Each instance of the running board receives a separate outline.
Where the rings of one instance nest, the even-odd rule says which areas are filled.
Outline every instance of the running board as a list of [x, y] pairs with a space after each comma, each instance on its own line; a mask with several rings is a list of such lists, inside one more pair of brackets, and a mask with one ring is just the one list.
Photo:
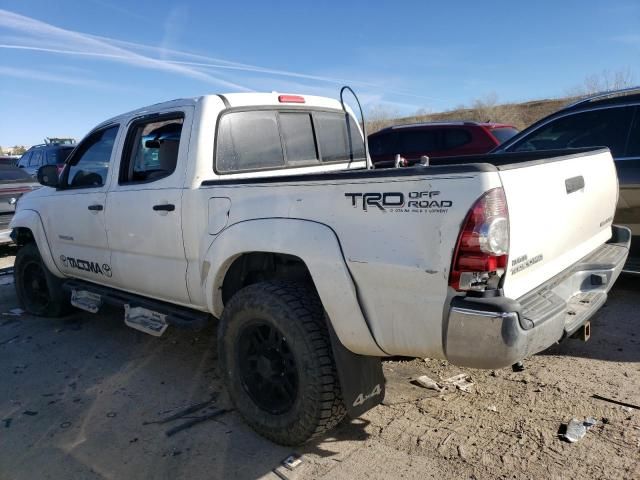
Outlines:
[[79, 280], [68, 280], [63, 285], [63, 289], [71, 293], [71, 303], [76, 307], [92, 313], [97, 313], [103, 304], [107, 304], [125, 308], [125, 325], [155, 336], [161, 336], [169, 325], [183, 328], [196, 329], [204, 328], [213, 317], [208, 313], [195, 310], [107, 287]]
[[167, 319], [167, 315], [141, 307], [132, 307], [128, 304], [125, 304], [125, 324], [130, 327], [151, 335], [159, 337], [164, 333], [168, 326]]

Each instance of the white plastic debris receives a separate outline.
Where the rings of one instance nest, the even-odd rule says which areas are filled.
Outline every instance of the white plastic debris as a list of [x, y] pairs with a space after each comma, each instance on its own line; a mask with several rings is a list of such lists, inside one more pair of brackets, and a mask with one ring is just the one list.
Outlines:
[[425, 375], [421, 375], [423, 376], [417, 377], [414, 381], [414, 382], [423, 387], [429, 389], [435, 390], [439, 392], [443, 390], [443, 388], [435, 381], [429, 377]]
[[487, 410], [494, 412], [497, 412], [498, 411], [496, 406], [494, 405], [492, 405], [488, 407]]
[[302, 460], [299, 455], [293, 454], [286, 458], [282, 461], [282, 465], [286, 468], [290, 470], [293, 470], [298, 467], [302, 464]]
[[471, 382], [471, 378], [468, 374], [462, 373], [444, 380], [445, 383], [453, 385], [460, 390], [465, 392], [469, 392], [471, 387], [475, 384]]
[[573, 443], [577, 442], [583, 438], [589, 429], [596, 425], [598, 421], [592, 417], [588, 417], [583, 421], [573, 418], [570, 421], [567, 426], [566, 432], [563, 434], [563, 438], [569, 442]]

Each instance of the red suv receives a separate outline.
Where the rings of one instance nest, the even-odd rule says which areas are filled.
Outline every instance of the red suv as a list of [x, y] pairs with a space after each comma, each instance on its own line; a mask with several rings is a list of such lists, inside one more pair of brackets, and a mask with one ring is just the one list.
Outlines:
[[[431, 122], [425, 123], [394, 126], [386, 128], [368, 136], [368, 144], [372, 161], [376, 168], [394, 167], [396, 153], [406, 159], [408, 165], [418, 163], [421, 157], [426, 155], [431, 159], [439, 157], [476, 154], [482, 154], [488, 152], [519, 132], [516, 128], [509, 125], [493, 123], [461, 122]], [[429, 162], [437, 165], [437, 162]]]

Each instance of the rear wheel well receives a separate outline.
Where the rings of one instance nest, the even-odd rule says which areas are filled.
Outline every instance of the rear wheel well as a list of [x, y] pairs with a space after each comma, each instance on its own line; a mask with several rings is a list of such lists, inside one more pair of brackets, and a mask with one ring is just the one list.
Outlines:
[[312, 277], [305, 263], [298, 257], [286, 254], [269, 252], [252, 252], [243, 254], [235, 259], [227, 271], [222, 286], [222, 298], [224, 305], [239, 290], [249, 285], [260, 282], [278, 280], [295, 281], [303, 283], [312, 283]]

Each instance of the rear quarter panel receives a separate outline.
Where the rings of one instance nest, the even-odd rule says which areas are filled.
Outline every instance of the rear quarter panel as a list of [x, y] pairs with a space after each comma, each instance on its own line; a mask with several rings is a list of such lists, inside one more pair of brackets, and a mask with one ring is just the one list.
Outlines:
[[[227, 223], [225, 228], [250, 219], [291, 218], [310, 220], [327, 226], [334, 231], [339, 241], [344, 259], [353, 279], [363, 313], [379, 346], [390, 355], [444, 356], [442, 344], [444, 311], [449, 309], [447, 299], [451, 294], [448, 283], [451, 260], [461, 225], [471, 205], [487, 189], [500, 186], [497, 172], [477, 173], [376, 179], [372, 178], [334, 181], [324, 180], [288, 182], [252, 183], [250, 179], [240, 183], [213, 185], [190, 191], [185, 204], [204, 205], [211, 198], [229, 198], [230, 207], [219, 213], [228, 218], [223, 222], [213, 216], [200, 215], [201, 225], [187, 225], [188, 236], [200, 236], [201, 252], [215, 239], [220, 223]], [[363, 205], [364, 194], [395, 194], [387, 198], [395, 205]], [[332, 318], [333, 323], [349, 319]], [[215, 223], [214, 228], [208, 229], [208, 223]], [[401, 206], [398, 194], [402, 194], [403, 201]]]

